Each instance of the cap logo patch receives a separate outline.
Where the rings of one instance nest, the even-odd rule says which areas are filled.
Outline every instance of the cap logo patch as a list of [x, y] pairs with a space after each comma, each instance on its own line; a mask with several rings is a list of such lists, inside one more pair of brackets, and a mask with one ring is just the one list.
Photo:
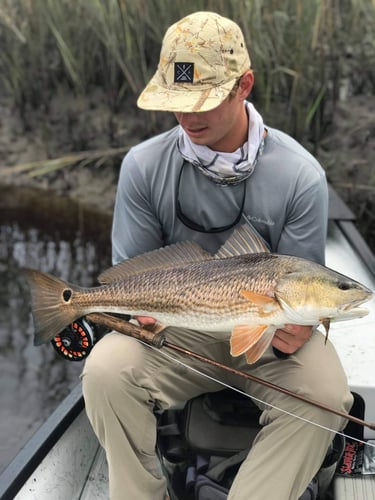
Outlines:
[[174, 64], [174, 83], [193, 83], [194, 75], [194, 63], [179, 62]]

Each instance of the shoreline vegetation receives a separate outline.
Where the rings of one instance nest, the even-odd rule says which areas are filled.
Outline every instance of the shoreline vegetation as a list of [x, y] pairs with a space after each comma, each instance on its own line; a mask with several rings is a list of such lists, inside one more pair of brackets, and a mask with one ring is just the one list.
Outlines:
[[250, 99], [262, 114], [266, 123], [290, 133], [317, 157], [325, 169], [329, 181], [355, 213], [359, 229], [374, 252], [375, 249], [375, 0], [312, 1], [308, 0], [77, 0], [0, 0], [0, 172], [2, 183], [29, 185], [51, 190], [111, 213], [121, 158], [132, 145], [172, 126], [175, 120], [171, 114], [145, 112], [136, 108], [136, 98], [154, 71], [159, 55], [162, 37], [167, 27], [181, 17], [197, 10], [212, 10], [236, 20], [242, 28], [249, 47], [256, 80]]

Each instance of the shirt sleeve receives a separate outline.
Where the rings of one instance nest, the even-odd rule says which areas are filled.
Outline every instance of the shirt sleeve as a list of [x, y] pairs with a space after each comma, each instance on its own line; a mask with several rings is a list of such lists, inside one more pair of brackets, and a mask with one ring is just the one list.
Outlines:
[[328, 213], [328, 189], [325, 175], [321, 174], [316, 181], [312, 183], [307, 187], [299, 189], [298, 194], [291, 200], [288, 212], [288, 217], [283, 228], [277, 249], [277, 253], [302, 257], [319, 263], [324, 265], [325, 261], [325, 248], [327, 235]]
[[150, 194], [151, 186], [145, 180], [144, 170], [142, 170], [142, 166], [138, 165], [131, 150], [122, 161], [116, 196], [112, 228], [112, 262], [115, 264], [123, 260], [156, 248], [163, 246], [162, 230], [160, 224], [151, 207], [151, 198]]

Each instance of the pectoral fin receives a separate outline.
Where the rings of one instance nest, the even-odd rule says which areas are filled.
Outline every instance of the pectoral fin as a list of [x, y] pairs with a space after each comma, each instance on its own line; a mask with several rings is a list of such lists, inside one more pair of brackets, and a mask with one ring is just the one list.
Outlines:
[[246, 353], [246, 359], [249, 364], [255, 363], [264, 353], [269, 346], [273, 338], [276, 328], [277, 327], [269, 326], [264, 332], [256, 344], [251, 347]]
[[247, 299], [251, 302], [259, 306], [265, 306], [274, 305], [276, 302], [274, 298], [251, 291], [247, 290], [241, 290], [241, 294]]
[[240, 355], [246, 352], [259, 341], [263, 334], [267, 329], [267, 325], [256, 325], [254, 326], [245, 324], [243, 325], [236, 325], [233, 329], [232, 334], [230, 340], [230, 351], [231, 355], [235, 357]]
[[241, 294], [248, 300], [257, 307], [258, 311], [258, 315], [262, 317], [270, 315], [276, 311], [276, 309], [280, 309], [278, 302], [274, 298], [251, 291], [247, 290], [241, 290]]

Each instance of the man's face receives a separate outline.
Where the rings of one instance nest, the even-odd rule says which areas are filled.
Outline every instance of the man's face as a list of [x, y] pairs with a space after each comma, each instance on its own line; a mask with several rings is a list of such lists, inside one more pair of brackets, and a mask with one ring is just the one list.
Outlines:
[[175, 113], [176, 119], [194, 144], [207, 146], [216, 151], [227, 152], [233, 152], [247, 140], [247, 131], [248, 127], [247, 116], [243, 101], [236, 96], [229, 98], [229, 97], [216, 108], [210, 111], [193, 113]]

